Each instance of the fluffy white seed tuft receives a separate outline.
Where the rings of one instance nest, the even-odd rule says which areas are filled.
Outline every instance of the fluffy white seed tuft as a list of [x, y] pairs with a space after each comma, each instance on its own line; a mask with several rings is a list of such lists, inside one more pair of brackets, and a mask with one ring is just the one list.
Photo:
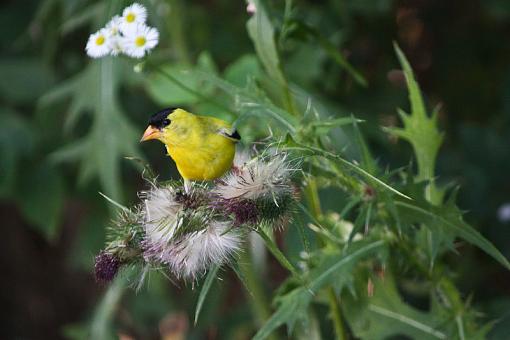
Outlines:
[[[281, 194], [288, 193], [292, 190], [290, 183], [290, 177], [295, 170], [287, 159], [286, 154], [280, 153], [273, 155], [260, 156], [240, 164], [235, 164], [235, 168], [220, 181], [213, 192], [224, 199], [255, 199], [263, 197], [273, 197]], [[243, 156], [239, 158], [242, 160]]]
[[185, 206], [177, 200], [177, 191], [171, 187], [153, 187], [152, 189], [142, 194], [144, 201], [144, 226], [146, 237], [144, 241], [144, 255], [147, 260], [154, 261], [165, 264], [176, 277], [194, 280], [202, 275], [214, 264], [222, 264], [229, 260], [240, 247], [241, 237], [238, 231], [232, 229], [231, 223], [226, 222], [212, 221], [205, 212], [203, 216], [203, 228], [182, 234], [179, 230], [186, 221], [183, 215]]

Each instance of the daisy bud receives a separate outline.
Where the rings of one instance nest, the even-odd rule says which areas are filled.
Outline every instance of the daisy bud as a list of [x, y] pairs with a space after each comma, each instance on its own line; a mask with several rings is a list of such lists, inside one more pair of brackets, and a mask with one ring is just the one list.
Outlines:
[[106, 283], [112, 281], [116, 275], [120, 266], [120, 260], [113, 254], [103, 251], [95, 257], [95, 276], [97, 282]]
[[256, 12], [256, 6], [253, 1], [248, 1], [248, 3], [246, 9], [247, 13], [251, 14], [255, 14]]

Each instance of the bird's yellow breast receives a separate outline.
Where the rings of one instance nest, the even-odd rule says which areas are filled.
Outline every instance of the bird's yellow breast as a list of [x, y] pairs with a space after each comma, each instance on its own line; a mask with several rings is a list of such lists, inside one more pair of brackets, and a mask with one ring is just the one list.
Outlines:
[[163, 141], [169, 154], [175, 162], [179, 172], [183, 178], [191, 180], [211, 180], [220, 177], [231, 168], [235, 152], [235, 142], [219, 133], [223, 129], [230, 129], [229, 124], [217, 118], [196, 116], [180, 109], [181, 112], [174, 112], [171, 116], [172, 121], [169, 127], [164, 133]]

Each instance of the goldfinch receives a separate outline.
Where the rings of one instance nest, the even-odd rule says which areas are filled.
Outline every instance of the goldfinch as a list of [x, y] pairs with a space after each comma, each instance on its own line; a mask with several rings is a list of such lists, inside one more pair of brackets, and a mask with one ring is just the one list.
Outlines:
[[240, 135], [226, 122], [220, 119], [196, 115], [179, 108], [167, 108], [156, 113], [149, 118], [149, 125], [142, 136], [141, 142], [153, 139], [161, 141], [166, 147], [168, 155], [175, 161], [178, 170], [188, 188], [190, 180], [212, 180], [220, 177], [231, 168], [235, 153], [235, 145], [240, 139]]

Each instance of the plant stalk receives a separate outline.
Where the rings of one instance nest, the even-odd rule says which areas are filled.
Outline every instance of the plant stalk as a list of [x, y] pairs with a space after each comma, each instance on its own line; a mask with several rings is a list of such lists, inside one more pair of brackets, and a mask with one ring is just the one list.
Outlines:
[[328, 291], [328, 300], [331, 312], [331, 317], [333, 321], [336, 336], [338, 340], [343, 340], [347, 339], [347, 335], [346, 335], [342, 319], [340, 305], [333, 288], [329, 286]]
[[[337, 339], [342, 340], [348, 339], [347, 338], [341, 314], [341, 308], [338, 300], [332, 287], [327, 288], [328, 301], [332, 319]], [[319, 197], [317, 184], [314, 178], [310, 178], [307, 183], [305, 190], [305, 197], [308, 206], [314, 219], [319, 220], [322, 214], [322, 211], [320, 203], [320, 197]]]
[[[251, 309], [255, 317], [257, 326], [260, 327], [271, 317], [271, 311], [268, 298], [266, 294], [259, 275], [255, 271], [251, 253], [249, 249], [244, 250], [240, 255], [239, 267], [244, 277], [247, 288], [248, 289], [247, 294]], [[276, 335], [272, 335], [267, 338], [273, 340], [277, 339]]]

